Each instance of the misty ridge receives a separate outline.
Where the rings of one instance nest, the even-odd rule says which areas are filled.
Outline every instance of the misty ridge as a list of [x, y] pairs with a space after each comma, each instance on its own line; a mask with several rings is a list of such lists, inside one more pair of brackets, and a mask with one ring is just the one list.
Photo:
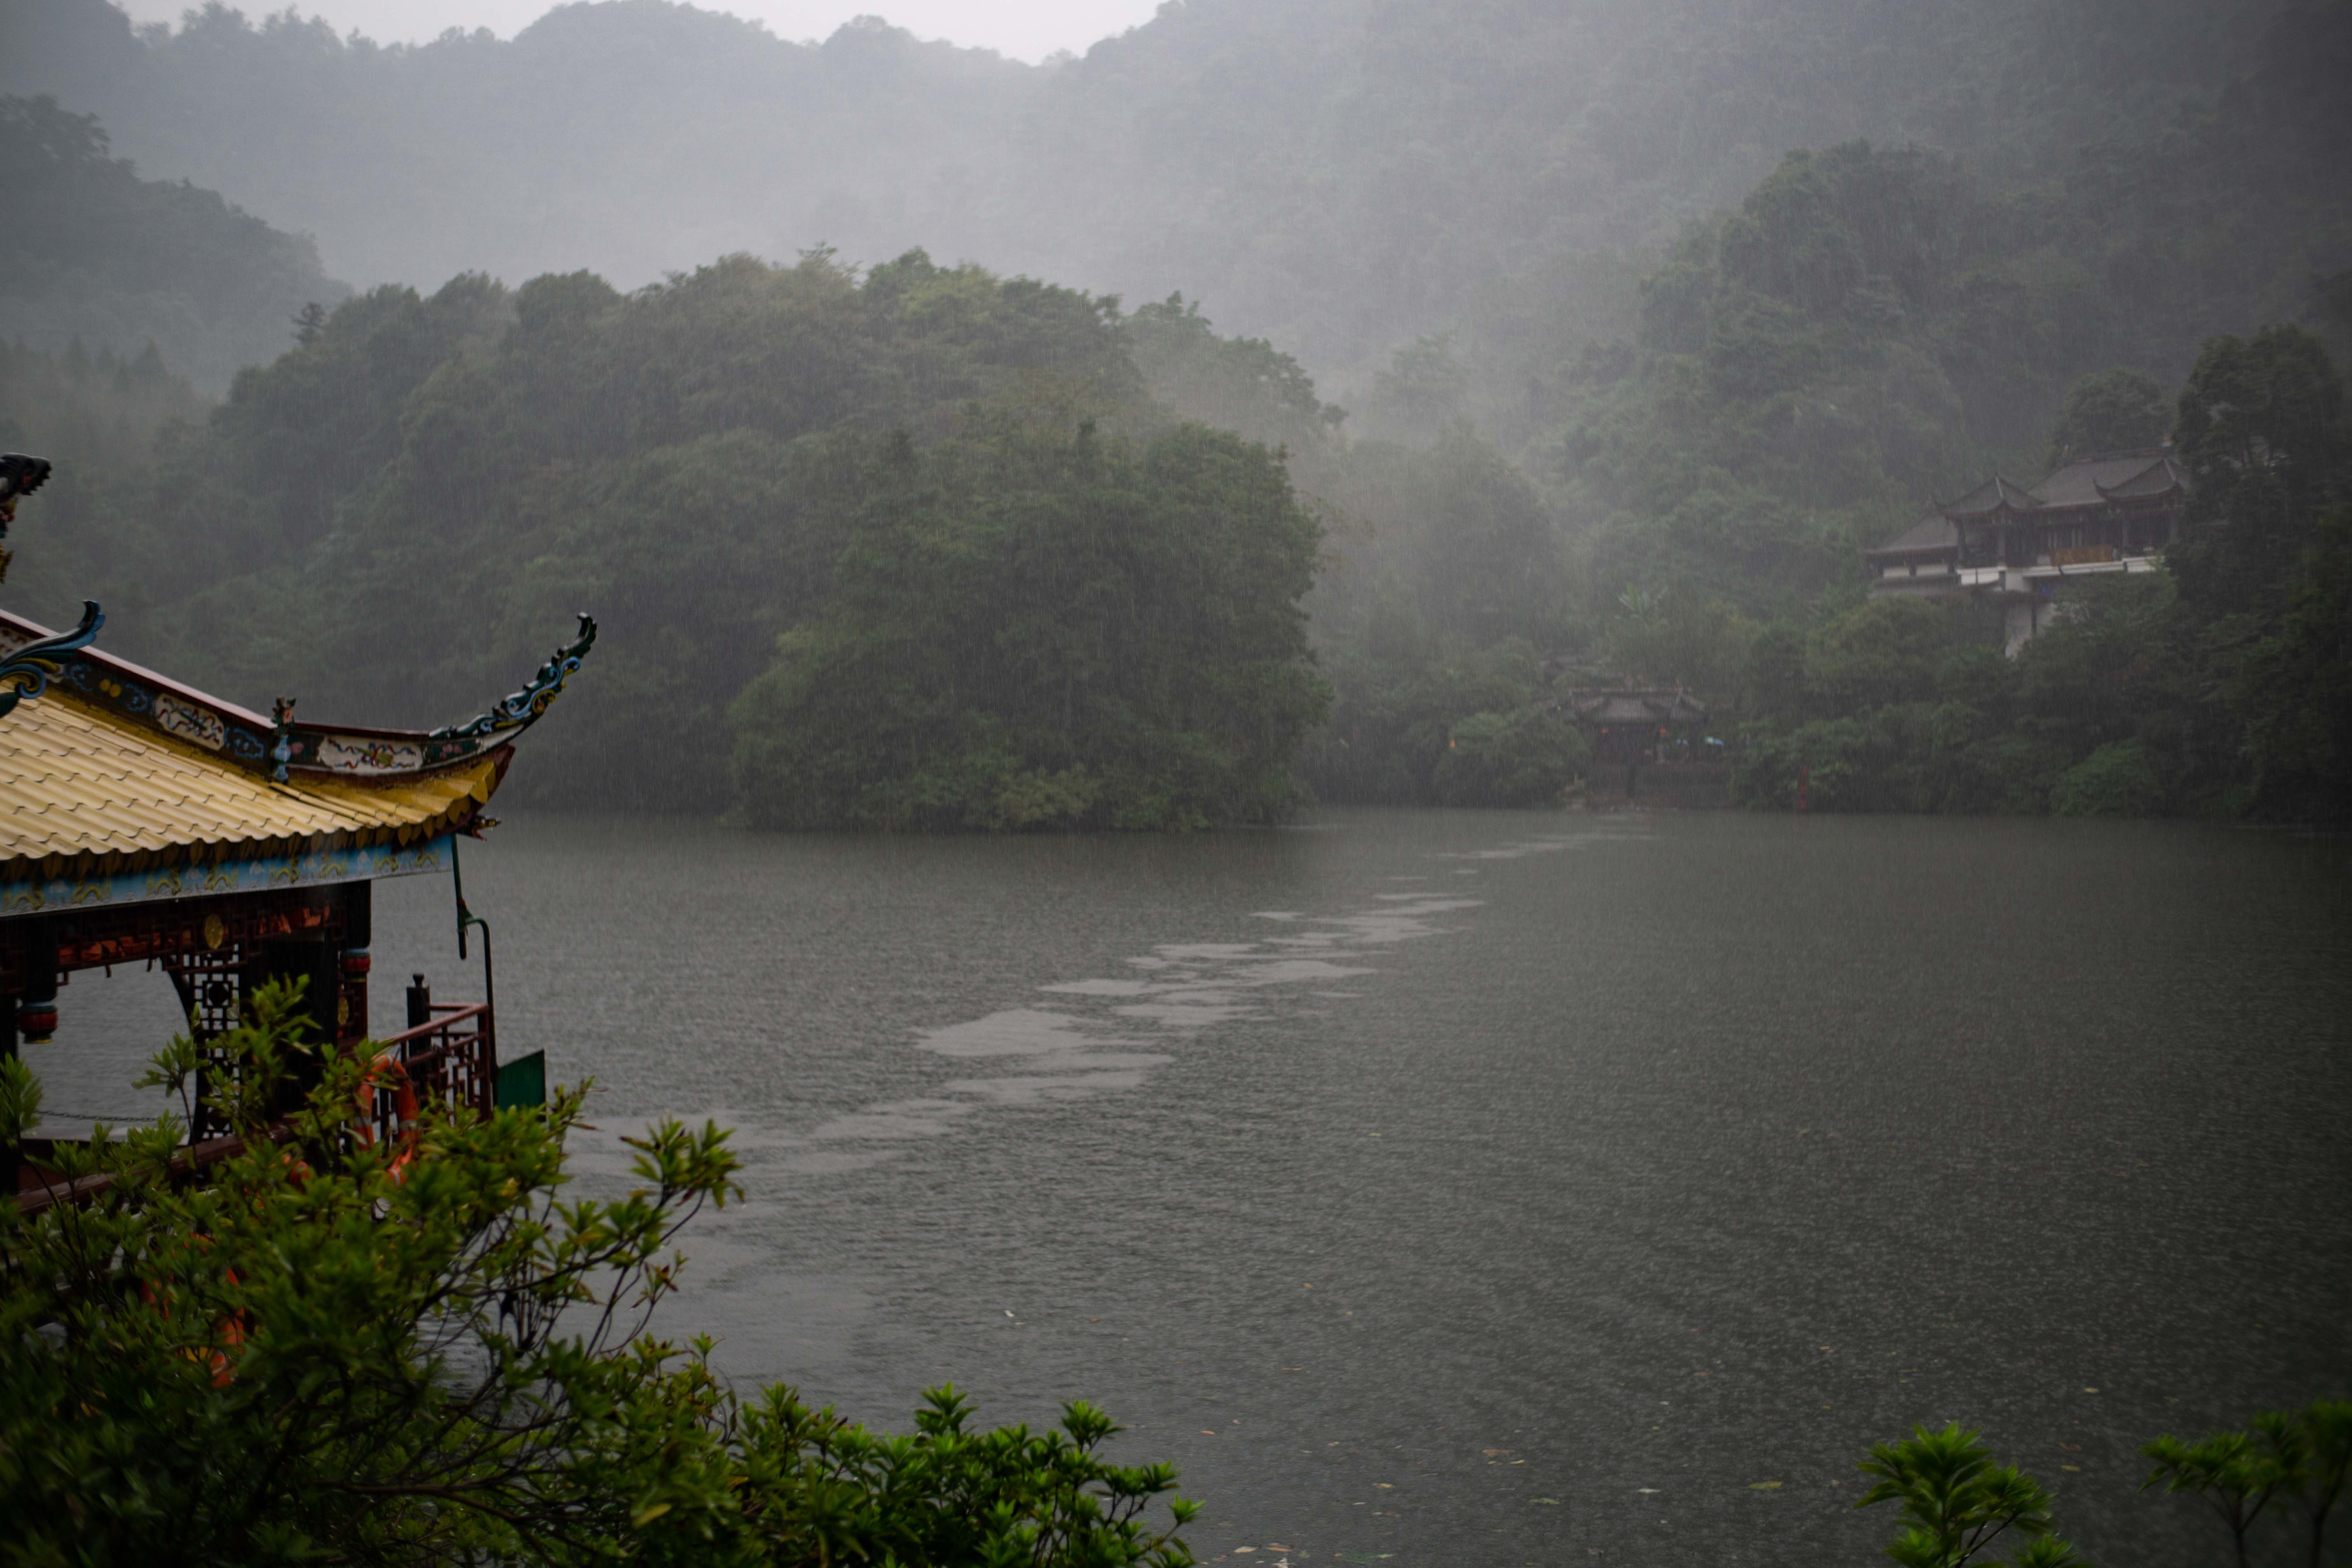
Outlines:
[[[2348, 332], [2352, 28], [2342, 5], [1694, 0], [1683, 5], [1191, 0], [1079, 57], [1031, 67], [862, 19], [812, 45], [667, 0], [561, 5], [508, 42], [483, 32], [385, 48], [286, 13], [257, 21], [218, 5], [143, 29], [100, 0], [26, 0], [0, 56], [0, 168], [42, 216], [8, 236], [0, 287], [7, 440], [67, 462], [20, 584], [47, 615], [103, 588], [119, 647], [257, 700], [297, 681], [319, 702], [459, 710], [499, 685], [580, 602], [603, 605], [627, 699], [558, 739], [577, 764], [541, 771], [543, 799], [886, 826], [1181, 826], [1278, 816], [1301, 799], [1530, 805], [1558, 798], [1591, 760], [1555, 700], [1561, 681], [1633, 679], [1705, 689], [1756, 764], [1759, 802], [1809, 765], [1856, 808], [2026, 810], [2110, 795], [2138, 809], [2306, 813], [2351, 759], [2248, 752], [2312, 706], [2290, 604], [2326, 600]], [[2257, 593], [2087, 609], [2053, 653], [1986, 666], [1981, 616], [1864, 602], [1857, 553], [1993, 471], [2036, 478], [2060, 451], [2163, 440], [2185, 383], [2215, 387], [2214, 341], [2272, 328], [2248, 362], [2306, 388], [2312, 486], [2295, 492]], [[2268, 654], [2215, 666], [2210, 626], [2242, 613]]]
[[[1790, 151], [1863, 139], [1957, 155], [1992, 193], [2034, 189], [2046, 207], [2164, 200], [2201, 119], [2235, 114], [2284, 138], [2294, 104], [2224, 102], [2241, 77], [2319, 70], [2303, 34], [2325, 24], [2281, 4], [2041, 5], [1995, 0], [1918, 8], [1863, 0], [1692, 0], [1672, 5], [1390, 0], [1192, 0], [1069, 62], [1034, 67], [930, 42], [866, 17], [814, 46], [784, 41], [728, 16], [659, 0], [559, 5], [509, 42], [482, 33], [385, 48], [284, 13], [255, 21], [214, 2], [173, 30], [138, 29], [99, 0], [28, 0], [15, 7], [0, 89], [93, 113], [148, 179], [187, 180], [316, 243], [327, 272], [357, 287], [592, 269], [625, 290], [737, 251], [783, 258], [819, 244], [863, 264], [913, 249], [1131, 299], [1200, 298], [1225, 331], [1268, 338], [1353, 396], [1413, 337], [1453, 329], [1490, 381], [1555, 378], [1580, 340], [1628, 335], [1639, 268], [1688, 224], [1733, 206]], [[2265, 317], [2298, 308], [2311, 266], [2273, 243], [2257, 264], [2277, 276], [2228, 301]], [[2110, 273], [2160, 237], [2111, 236]], [[2182, 322], [2167, 365], [2217, 323]], [[2008, 223], [2064, 224], [2064, 210], [2004, 214]], [[2180, 233], [2168, 246], [2186, 252], [2221, 237]]]

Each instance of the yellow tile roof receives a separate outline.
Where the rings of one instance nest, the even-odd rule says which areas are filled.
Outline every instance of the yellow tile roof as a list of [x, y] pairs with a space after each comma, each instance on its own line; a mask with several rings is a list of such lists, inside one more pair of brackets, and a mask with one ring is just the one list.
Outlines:
[[110, 868], [282, 852], [295, 845], [320, 847], [408, 841], [460, 825], [496, 788], [509, 754], [504, 751], [437, 773], [404, 779], [387, 787], [298, 774], [285, 784], [89, 705], [53, 686], [46, 696], [21, 702], [0, 721], [0, 874], [24, 874], [37, 861], [57, 875], [58, 862], [93, 858]]

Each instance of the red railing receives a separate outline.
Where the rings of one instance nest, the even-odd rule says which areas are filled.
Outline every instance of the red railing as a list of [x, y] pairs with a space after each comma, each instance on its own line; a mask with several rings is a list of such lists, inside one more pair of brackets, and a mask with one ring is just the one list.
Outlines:
[[465, 1106], [485, 1116], [494, 1108], [496, 1072], [493, 1027], [488, 1005], [432, 1005], [430, 1019], [381, 1040], [378, 1061], [393, 1070], [378, 1070], [369, 1077], [370, 1101], [363, 1117], [378, 1139], [392, 1139], [403, 1125], [401, 1088], [404, 1078], [413, 1103], [420, 1107], [436, 1101]]

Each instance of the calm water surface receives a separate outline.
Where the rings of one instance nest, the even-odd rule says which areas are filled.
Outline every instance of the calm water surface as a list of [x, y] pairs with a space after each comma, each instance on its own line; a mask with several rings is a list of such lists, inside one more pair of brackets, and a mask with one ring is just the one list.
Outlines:
[[[1175, 839], [831, 840], [576, 818], [518, 821], [467, 854], [468, 897], [497, 926], [505, 1049], [547, 1048], [554, 1077], [598, 1082], [589, 1171], [616, 1172], [616, 1137], [665, 1112], [733, 1125], [749, 1196], [689, 1234], [693, 1284], [667, 1327], [714, 1331], [733, 1375], [787, 1381], [860, 1418], [902, 1426], [921, 1388], [952, 1378], [995, 1420], [1046, 1420], [1066, 1396], [1091, 1397], [1127, 1424], [1123, 1458], [1171, 1458], [1207, 1510], [1193, 1539], [1204, 1560], [1415, 1564], [1867, 1563], [1892, 1519], [1851, 1511], [1861, 1451], [1916, 1422], [1966, 1421], [2060, 1489], [2063, 1527], [2105, 1567], [2219, 1563], [2221, 1535], [2186, 1504], [2137, 1495], [2139, 1442], [2352, 1387], [2352, 884], [2342, 843], [2168, 825], [1350, 812], [1284, 831]], [[449, 942], [446, 882], [419, 879], [379, 892], [378, 1025], [393, 1027], [401, 976], [426, 968], [444, 1000], [467, 993]]]

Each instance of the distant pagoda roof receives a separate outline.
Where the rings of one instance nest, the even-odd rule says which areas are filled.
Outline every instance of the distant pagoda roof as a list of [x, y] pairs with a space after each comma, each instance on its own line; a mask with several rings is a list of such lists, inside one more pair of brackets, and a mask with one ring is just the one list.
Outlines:
[[1936, 509], [1943, 517], [1954, 521], [1979, 518], [2004, 511], [2027, 511], [2038, 509], [2040, 503], [2030, 489], [2000, 476], [1996, 475], [1956, 500], [1939, 504]]
[[1679, 689], [1582, 689], [1569, 690], [1561, 697], [1568, 714], [1579, 723], [1646, 725], [1706, 722], [1711, 712], [1708, 705]]
[[[2168, 448], [2157, 448], [2153, 461], [2147, 461], [2121, 479], [2111, 479], [2095, 472], [2089, 477], [2101, 500], [2143, 500], [2186, 493], [2189, 487], [2188, 475]], [[2115, 467], [2127, 470], [2147, 454], [2131, 454], [2128, 460], [2117, 460]], [[2043, 484], [2046, 490], [2055, 484], [2060, 476], [2054, 475]], [[2087, 462], [2080, 467], [2092, 468], [2100, 466]], [[2046, 504], [2061, 504], [2053, 497]]]
[[467, 723], [429, 731], [353, 729], [294, 722], [290, 702], [273, 719], [215, 698], [87, 646], [102, 619], [92, 606], [79, 633], [61, 634], [0, 613], [0, 880], [97, 877], [297, 854], [399, 847], [470, 826], [506, 773], [515, 736], [541, 715], [593, 641], [594, 624], [583, 616], [580, 639], [558, 650], [530, 684]]
[[1890, 542], [1864, 552], [1868, 558], [1909, 556], [1946, 552], [1958, 548], [1958, 529], [1949, 517], [1932, 511]]
[[1932, 504], [1927, 513], [1894, 539], [1863, 552], [1866, 559], [1891, 559], [1944, 553], [1958, 547], [1958, 524], [1995, 522], [2003, 517], [2023, 518], [2077, 509], [2101, 508], [2118, 502], [2154, 502], [2186, 495], [2189, 478], [2168, 445], [2090, 455], [2063, 462], [2031, 489], [1997, 474], [1953, 501]]

